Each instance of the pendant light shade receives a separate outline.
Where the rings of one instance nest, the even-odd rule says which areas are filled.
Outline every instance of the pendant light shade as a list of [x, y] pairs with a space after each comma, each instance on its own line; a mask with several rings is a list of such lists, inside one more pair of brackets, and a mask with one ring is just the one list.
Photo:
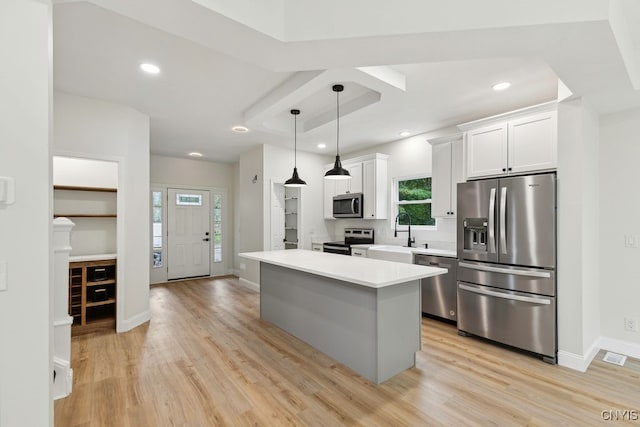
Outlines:
[[336, 150], [336, 157], [334, 167], [330, 170], [325, 173], [325, 179], [331, 179], [335, 180], [344, 179], [350, 179], [351, 177], [348, 170], [344, 169], [342, 166], [339, 153], [339, 117], [340, 119], [339, 110], [339, 93], [344, 90], [344, 86], [340, 84], [335, 84], [337, 85], [333, 85], [332, 89], [336, 94], [337, 127]]
[[294, 117], [294, 167], [292, 177], [285, 181], [284, 187], [303, 187], [307, 185], [306, 182], [299, 177], [297, 169], [297, 117], [300, 113], [300, 110], [296, 109], [292, 109], [290, 112]]

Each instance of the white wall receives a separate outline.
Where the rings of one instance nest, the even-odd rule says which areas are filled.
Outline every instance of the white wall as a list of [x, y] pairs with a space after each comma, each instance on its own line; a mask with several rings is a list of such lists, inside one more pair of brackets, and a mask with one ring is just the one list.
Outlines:
[[151, 155], [150, 162], [150, 177], [152, 183], [165, 184], [169, 185], [173, 184], [188, 185], [196, 187], [209, 187], [222, 188], [230, 190], [233, 188], [233, 165], [229, 164], [198, 160], [184, 159], [155, 155]]
[[[323, 216], [324, 172], [323, 168], [327, 157], [305, 152], [297, 152], [297, 167], [300, 178], [306, 182], [307, 186], [301, 188], [301, 209], [299, 213], [301, 224], [298, 237], [300, 242], [299, 249], [311, 249], [311, 241], [317, 236], [326, 236], [328, 232]], [[272, 193], [271, 188], [271, 182], [283, 183], [290, 178], [293, 172], [294, 154], [293, 150], [273, 146], [265, 144], [264, 193], [265, 197], [264, 214], [265, 219], [264, 242], [265, 251], [270, 249], [271, 240], [270, 223], [271, 207], [270, 198]]]
[[599, 333], [600, 314], [598, 305], [599, 291], [599, 270], [598, 213], [599, 209], [597, 160], [599, 155], [598, 144], [597, 119], [581, 99], [558, 103], [558, 215], [557, 282], [559, 359], [562, 364], [570, 363], [571, 358], [588, 359]]
[[626, 332], [623, 326], [624, 317], [640, 318], [640, 248], [625, 248], [624, 243], [625, 234], [640, 237], [640, 192], [638, 188], [638, 162], [640, 158], [640, 144], [638, 140], [640, 133], [640, 109], [603, 117], [601, 121], [600, 132], [600, 223], [599, 262], [602, 267], [600, 273], [601, 290], [600, 295], [602, 318], [602, 335], [640, 345], [640, 333]]
[[[428, 139], [450, 134], [458, 133], [457, 129], [450, 129], [436, 133], [419, 135], [380, 145], [374, 146], [369, 149], [342, 155], [343, 163], [348, 161], [348, 159], [374, 153], [380, 153], [389, 155], [388, 164], [388, 179], [389, 197], [393, 194], [393, 179], [397, 177], [403, 177], [421, 174], [432, 174], [432, 146], [427, 141]], [[399, 233], [397, 238], [393, 238], [393, 227], [395, 219], [392, 209], [389, 209], [389, 218], [385, 220], [339, 220], [327, 221], [333, 224], [333, 237], [339, 240], [343, 238], [344, 227], [373, 227], [375, 231], [375, 241], [378, 243], [406, 245], [407, 233]], [[456, 219], [441, 218], [437, 220], [437, 230], [433, 231], [419, 230], [412, 229], [412, 236], [416, 236], [416, 246], [421, 246], [425, 243], [429, 243], [430, 247], [437, 247], [451, 249], [455, 249], [456, 229]], [[386, 203], [391, 207], [389, 198]]]
[[259, 283], [259, 263], [239, 258], [237, 253], [263, 250], [263, 231], [266, 220], [263, 216], [263, 187], [264, 183], [263, 146], [258, 146], [241, 155], [238, 168], [238, 184], [236, 192], [238, 215], [237, 231], [239, 237], [235, 261], [240, 278], [255, 284]]
[[79, 186], [109, 188], [118, 188], [118, 181], [117, 183], [118, 176], [117, 163], [96, 160], [71, 158], [56, 156], [53, 157], [53, 184], [64, 186]]
[[[223, 216], [223, 245], [222, 264], [216, 263], [212, 264], [211, 274], [215, 276], [230, 274], [234, 261], [234, 247], [233, 228], [234, 209], [233, 190], [234, 170], [233, 165], [202, 160], [183, 159], [156, 155], [151, 155], [150, 172], [152, 188], [163, 191], [165, 195], [168, 188], [191, 188], [219, 192], [224, 195]], [[167, 282], [167, 268], [150, 268], [150, 283]], [[166, 205], [163, 210], [163, 218], [167, 218]]]
[[0, 5], [0, 175], [15, 178], [15, 203], [8, 206], [0, 205], [0, 262], [6, 263], [7, 290], [0, 292], [0, 425], [5, 427], [20, 426], [52, 426], [52, 397], [50, 388], [52, 377], [52, 308], [51, 289], [53, 276], [50, 268], [51, 250], [51, 168], [50, 151], [51, 95], [51, 5], [49, 1], [33, 0], [2, 0]]
[[[270, 236], [270, 208], [271, 186], [273, 182], [284, 183], [293, 173], [293, 150], [263, 144], [242, 155], [238, 165], [238, 184], [235, 188], [235, 194], [238, 223], [236, 229], [238, 240], [237, 252], [269, 250], [271, 241]], [[301, 242], [300, 248], [310, 249], [313, 236], [324, 236], [328, 234], [323, 215], [323, 165], [327, 162], [327, 157], [310, 153], [298, 152], [297, 164], [300, 177], [308, 183], [307, 187], [301, 189], [302, 202], [300, 215], [302, 224], [299, 238]], [[240, 277], [255, 284], [259, 284], [259, 263], [237, 257], [235, 270], [239, 272]], [[255, 184], [250, 181], [256, 174], [258, 178]]]
[[56, 155], [114, 161], [118, 162], [118, 219], [117, 223], [118, 269], [118, 331], [125, 331], [147, 321], [149, 317], [150, 212], [149, 203], [150, 180], [149, 163], [149, 118], [129, 107], [93, 99], [56, 92], [54, 96], [54, 133], [53, 148]]

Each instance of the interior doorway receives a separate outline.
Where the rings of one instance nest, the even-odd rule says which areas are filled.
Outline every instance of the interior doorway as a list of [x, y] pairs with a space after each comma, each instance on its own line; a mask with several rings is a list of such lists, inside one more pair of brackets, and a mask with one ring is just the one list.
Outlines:
[[169, 188], [167, 193], [168, 197], [167, 210], [167, 276], [169, 280], [181, 279], [194, 277], [209, 276], [211, 272], [210, 265], [211, 242], [210, 223], [210, 195], [209, 191], [190, 189], [181, 189]]

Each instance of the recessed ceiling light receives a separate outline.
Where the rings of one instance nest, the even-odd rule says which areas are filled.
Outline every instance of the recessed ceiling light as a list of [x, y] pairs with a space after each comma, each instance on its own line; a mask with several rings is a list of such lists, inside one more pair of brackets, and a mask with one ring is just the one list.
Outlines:
[[157, 66], [153, 64], [149, 63], [142, 63], [144, 64], [140, 64], [140, 69], [149, 74], [156, 74], [160, 73], [160, 68]]
[[321, 149], [325, 149], [326, 148], [326, 144], [324, 143], [318, 143], [317, 146], [317, 148]]
[[507, 81], [503, 82], [501, 82], [493, 85], [493, 90], [498, 91], [500, 91], [508, 89], [511, 85], [511, 83]]
[[232, 126], [232, 131], [239, 133], [245, 133], [249, 131], [250, 130], [246, 127], [242, 126], [234, 126], [233, 128]]
[[190, 156], [193, 157], [203, 157], [203, 154], [199, 152], [191, 152], [187, 154]]
[[407, 137], [411, 135], [411, 132], [405, 131], [403, 131], [398, 134], [402, 137]]

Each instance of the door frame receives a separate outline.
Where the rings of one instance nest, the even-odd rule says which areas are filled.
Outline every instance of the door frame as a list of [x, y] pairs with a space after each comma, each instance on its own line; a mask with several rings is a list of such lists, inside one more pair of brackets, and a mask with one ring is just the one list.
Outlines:
[[[172, 184], [158, 183], [150, 183], [149, 200], [151, 201], [152, 191], [162, 191], [162, 198], [163, 202], [162, 209], [163, 226], [162, 237], [163, 264], [163, 268], [153, 268], [152, 262], [153, 256], [153, 237], [152, 232], [153, 224], [150, 219], [150, 238], [148, 258], [150, 273], [150, 284], [154, 284], [168, 282], [168, 275], [167, 270], [168, 266], [166, 257], [167, 253], [167, 235], [168, 189], [191, 189], [201, 191], [209, 191], [210, 195], [210, 206], [213, 207], [213, 198], [214, 194], [222, 194], [223, 198], [222, 220], [222, 241], [223, 247], [221, 268], [222, 272], [219, 274], [214, 271], [214, 264], [212, 260], [212, 256], [209, 257], [210, 267], [210, 277], [232, 274], [229, 261], [233, 259], [233, 251], [231, 247], [232, 241], [230, 234], [232, 228], [233, 221], [228, 189], [221, 187], [211, 187], [199, 185]], [[211, 211], [209, 217], [211, 234], [213, 232], [213, 216]], [[211, 248], [210, 254], [213, 255], [213, 238], [210, 242]], [[152, 215], [152, 207], [150, 202], [149, 207], [149, 215]], [[172, 281], [180, 281], [180, 278]]]

